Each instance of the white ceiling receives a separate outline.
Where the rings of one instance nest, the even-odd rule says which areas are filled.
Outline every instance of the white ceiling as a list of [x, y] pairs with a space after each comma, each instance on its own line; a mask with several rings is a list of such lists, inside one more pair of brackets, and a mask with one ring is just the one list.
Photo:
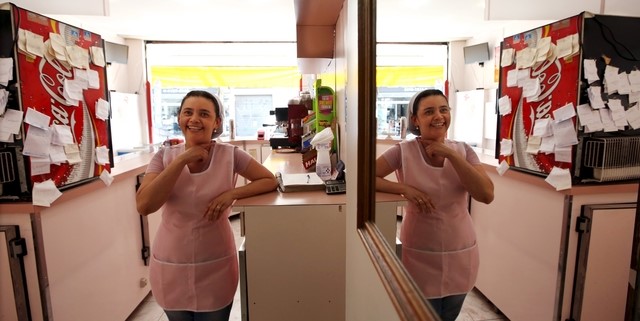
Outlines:
[[[114, 36], [139, 39], [176, 41], [180, 40], [203, 41], [296, 41], [294, 0], [85, 0], [81, 1], [71, 0], [42, 1], [38, 0], [13, 0], [17, 5], [85, 29], [99, 33], [107, 39]], [[377, 0], [378, 18], [378, 41], [385, 42], [394, 41], [427, 42], [466, 39], [487, 29], [497, 28], [506, 21], [485, 21], [485, 0]], [[79, 15], [77, 11], [84, 11], [92, 15]], [[67, 11], [74, 14], [59, 14]], [[106, 12], [107, 16], [101, 16], [101, 12]]]
[[[283, 41], [288, 42], [296, 40], [294, 0], [73, 0], [12, 0], [19, 6], [101, 34], [107, 39], [115, 36], [148, 40], [187, 41]], [[640, 15], [640, 8], [635, 0], [522, 0], [377, 0], [377, 39], [381, 42], [435, 42], [467, 39], [490, 30], [494, 30], [513, 23], [508, 18], [522, 20], [540, 20], [540, 25], [550, 20], [557, 20], [586, 11], [603, 14]], [[488, 21], [485, 17], [490, 17], [493, 21]]]

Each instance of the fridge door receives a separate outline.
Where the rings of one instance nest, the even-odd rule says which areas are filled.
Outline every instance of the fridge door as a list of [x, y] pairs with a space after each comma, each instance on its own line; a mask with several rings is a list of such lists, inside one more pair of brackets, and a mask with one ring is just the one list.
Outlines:
[[[4, 12], [9, 11], [11, 18], [11, 34], [13, 45], [12, 55], [17, 83], [15, 94], [18, 103], [17, 109], [22, 112], [25, 120], [22, 126], [23, 140], [15, 140], [25, 157], [26, 185], [30, 190], [33, 184], [51, 179], [59, 189], [63, 189], [89, 180], [99, 176], [103, 170], [109, 170], [113, 163], [109, 126], [109, 115], [103, 40], [99, 35], [6, 3], [2, 8]], [[49, 145], [31, 149], [29, 136], [44, 132], [38, 126], [27, 123], [26, 114], [35, 111], [49, 118], [49, 127], [41, 128], [53, 136], [53, 125], [62, 125], [71, 133], [73, 144], [78, 147], [79, 161], [55, 161], [54, 154], [59, 153], [71, 159], [70, 148], [54, 139]], [[98, 117], [98, 100], [103, 100], [107, 105], [107, 116]], [[52, 162], [35, 170], [36, 164], [35, 160]], [[105, 151], [106, 157], [96, 157], [96, 150]]]
[[[499, 159], [506, 162], [513, 168], [544, 176], [550, 172], [553, 167], [571, 168], [572, 158], [557, 158], [552, 146], [550, 151], [536, 151], [532, 148], [527, 152], [529, 142], [535, 147], [534, 128], [536, 122], [547, 119], [552, 120], [554, 111], [569, 104], [576, 106], [579, 87], [580, 65], [580, 54], [579, 40], [582, 23], [582, 14], [505, 38], [502, 43], [502, 56], [509, 52], [513, 52], [513, 63], [506, 65], [504, 56], [501, 61], [499, 97], [510, 102], [511, 112], [501, 111], [499, 122], [499, 135], [497, 143], [500, 154]], [[546, 40], [550, 40], [549, 54], [529, 65], [522, 62], [527, 60], [521, 56], [532, 55], [537, 58], [536, 54]], [[563, 50], [572, 50], [567, 54], [563, 53], [559, 54]], [[575, 116], [572, 120], [575, 131]]]

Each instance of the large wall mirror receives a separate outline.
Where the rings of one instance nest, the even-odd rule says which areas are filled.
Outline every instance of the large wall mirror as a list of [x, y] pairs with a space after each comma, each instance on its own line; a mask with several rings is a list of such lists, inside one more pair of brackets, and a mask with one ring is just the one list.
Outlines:
[[376, 0], [358, 0], [358, 110], [358, 182], [357, 197], [358, 207], [358, 230], [374, 264], [388, 292], [401, 320], [438, 320], [401, 264], [395, 253], [375, 224], [375, 166], [377, 133], [376, 104]]

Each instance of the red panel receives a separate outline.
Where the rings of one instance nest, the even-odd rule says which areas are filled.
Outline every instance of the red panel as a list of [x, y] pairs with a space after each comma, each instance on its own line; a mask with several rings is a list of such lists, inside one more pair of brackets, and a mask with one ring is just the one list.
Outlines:
[[[526, 142], [532, 133], [535, 120], [552, 117], [553, 111], [570, 103], [577, 105], [578, 90], [580, 73], [580, 52], [572, 57], [549, 60], [530, 69], [530, 78], [539, 77], [541, 85], [541, 93], [536, 101], [529, 101], [522, 96], [522, 87], [507, 87], [506, 81], [508, 72], [516, 68], [515, 63], [507, 67], [501, 67], [500, 97], [508, 96], [511, 101], [512, 113], [501, 116], [500, 125], [500, 139], [512, 139], [514, 154], [506, 157], [501, 155], [499, 161], [506, 160], [509, 165], [547, 175], [553, 167], [571, 168], [571, 163], [555, 161], [554, 154], [545, 154], [541, 152], [535, 155], [526, 154]], [[573, 34], [580, 34], [582, 23], [582, 16], [578, 15], [555, 23], [509, 37], [504, 39], [502, 50], [513, 47], [516, 52], [530, 46], [534, 47], [537, 40], [543, 37], [551, 37], [551, 43], [556, 44], [557, 40]]]
[[[63, 95], [63, 84], [65, 79], [74, 79], [74, 68], [64, 66], [56, 60], [51, 61], [45, 58], [38, 57], [32, 59], [21, 53], [17, 53], [17, 59], [21, 109], [26, 112], [27, 108], [32, 108], [51, 117], [51, 124], [70, 125], [75, 141], [79, 146], [82, 159], [81, 163], [73, 165], [66, 163], [59, 165], [51, 165], [51, 174], [31, 176], [32, 182], [41, 182], [48, 179], [52, 179], [58, 187], [82, 181], [99, 175], [104, 167], [109, 168], [109, 164], [102, 166], [95, 163], [95, 148], [99, 146], [110, 148], [108, 129], [108, 123], [95, 117], [95, 107], [98, 99], [108, 100], [106, 84], [105, 68], [89, 63], [91, 69], [97, 71], [100, 79], [100, 88], [94, 89], [87, 89], [83, 91], [83, 100], [77, 105], [68, 105]], [[13, 7], [13, 20], [20, 28], [42, 36], [46, 42], [49, 37], [49, 33], [57, 33], [62, 35], [69, 45], [75, 44], [83, 48], [88, 49], [92, 46], [103, 48], [103, 41], [99, 35], [56, 21], [29, 11]], [[25, 124], [27, 134], [29, 125]]]

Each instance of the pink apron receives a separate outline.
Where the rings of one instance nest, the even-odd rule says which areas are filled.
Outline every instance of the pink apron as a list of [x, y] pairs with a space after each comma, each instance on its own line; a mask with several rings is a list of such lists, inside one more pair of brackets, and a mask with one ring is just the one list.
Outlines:
[[[218, 219], [212, 222], [206, 220], [202, 217], [210, 201], [221, 193], [234, 187], [237, 176], [233, 169], [234, 146], [220, 143], [213, 143], [213, 152], [209, 166], [205, 171], [191, 174], [186, 166], [180, 175], [172, 192], [164, 206], [161, 220], [153, 245], [150, 266], [150, 281], [153, 294], [159, 305], [165, 310], [214, 311], [223, 308], [232, 302], [237, 286], [239, 277], [234, 236], [228, 218], [231, 207]], [[165, 149], [163, 161], [165, 167], [184, 150], [185, 146], [181, 144]]]
[[[426, 298], [437, 298], [469, 292], [475, 284], [479, 263], [479, 257], [475, 233], [468, 210], [468, 194], [460, 182], [458, 176], [450, 162], [446, 160], [442, 168], [432, 166], [425, 162], [420, 151], [421, 145], [415, 140], [401, 142], [402, 168], [397, 172], [398, 180], [428, 193], [437, 208], [430, 213], [424, 213], [410, 201], [406, 207], [406, 214], [403, 219], [400, 238], [402, 242], [402, 263], [422, 290]], [[466, 156], [464, 144], [447, 140], [445, 145]]]

